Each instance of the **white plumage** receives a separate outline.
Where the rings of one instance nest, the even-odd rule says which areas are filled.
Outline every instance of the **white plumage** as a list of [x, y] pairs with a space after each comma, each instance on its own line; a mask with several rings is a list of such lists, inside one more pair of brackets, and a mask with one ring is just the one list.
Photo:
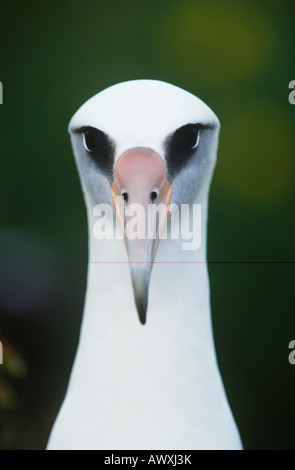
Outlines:
[[[67, 393], [49, 440], [48, 449], [240, 449], [241, 441], [224, 390], [216, 359], [211, 323], [209, 288], [206, 260], [206, 228], [208, 192], [215, 163], [218, 141], [219, 121], [209, 107], [192, 94], [166, 83], [150, 80], [139, 80], [122, 83], [106, 89], [85, 103], [72, 118], [69, 129], [87, 206], [89, 230], [89, 264], [87, 290], [80, 340]], [[142, 326], [138, 320], [136, 309], [143, 324], [145, 320], [146, 305], [142, 299], [148, 290], [150, 270], [141, 277], [141, 268], [133, 267], [133, 290], [126, 248], [136, 256], [140, 253], [122, 240], [96, 240], [93, 235], [93, 225], [96, 219], [92, 212], [97, 203], [107, 203], [113, 207], [112, 197], [116, 176], [109, 169], [119, 169], [118, 160], [126, 155], [130, 162], [136, 152], [140, 154], [138, 166], [147, 154], [153, 163], [163, 162], [172, 196], [171, 202], [180, 205], [185, 203], [202, 205], [201, 247], [195, 251], [183, 251], [183, 239], [160, 241], [150, 280], [146, 325]], [[152, 257], [149, 253], [142, 264], [152, 266]], [[97, 162], [95, 145], [100, 146]], [[143, 283], [137, 293], [140, 278]], [[167, 201], [168, 188], [163, 197]], [[117, 181], [117, 191], [122, 189]]]

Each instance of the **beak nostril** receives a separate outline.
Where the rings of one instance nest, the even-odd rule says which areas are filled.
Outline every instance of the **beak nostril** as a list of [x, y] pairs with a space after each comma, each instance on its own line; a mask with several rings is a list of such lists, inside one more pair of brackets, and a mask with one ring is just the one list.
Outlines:
[[150, 200], [152, 204], [155, 203], [158, 196], [158, 193], [156, 191], [152, 191], [150, 195]]
[[128, 202], [128, 195], [127, 191], [123, 191], [122, 190], [121, 195], [123, 198], [125, 203], [127, 204]]

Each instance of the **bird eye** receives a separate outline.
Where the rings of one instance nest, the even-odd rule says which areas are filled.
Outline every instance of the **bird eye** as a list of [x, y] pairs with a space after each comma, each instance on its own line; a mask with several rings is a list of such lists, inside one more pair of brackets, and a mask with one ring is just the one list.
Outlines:
[[179, 171], [189, 162], [190, 158], [194, 155], [199, 144], [200, 138], [200, 131], [204, 128], [203, 124], [187, 124], [177, 129], [174, 133], [170, 135], [166, 141], [166, 153], [165, 157], [168, 169], [169, 179], [172, 180]]
[[115, 148], [115, 142], [106, 133], [101, 130], [94, 127], [88, 126], [84, 126], [75, 130], [81, 137], [80, 138], [87, 153], [87, 160], [92, 161], [102, 173], [111, 181], [113, 181], [114, 160]]
[[199, 140], [199, 126], [197, 125], [185, 125], [181, 130], [180, 136], [179, 136], [182, 141], [184, 145], [190, 149], [194, 149], [198, 146]]
[[90, 127], [86, 127], [84, 130], [83, 135], [83, 140], [85, 149], [89, 152], [93, 152], [97, 149], [99, 137], [99, 131], [96, 129]]

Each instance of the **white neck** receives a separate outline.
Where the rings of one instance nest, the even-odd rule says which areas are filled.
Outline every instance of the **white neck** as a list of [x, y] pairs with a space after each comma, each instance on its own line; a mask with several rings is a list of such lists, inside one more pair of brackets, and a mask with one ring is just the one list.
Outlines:
[[88, 202], [89, 232], [90, 233], [88, 283], [80, 341], [67, 395], [51, 437], [49, 447], [54, 448], [149, 449], [240, 448], [240, 440], [225, 395], [216, 360], [211, 324], [208, 278], [206, 260], [206, 234], [207, 200], [206, 195], [198, 199], [202, 209], [202, 243], [198, 251], [182, 251], [183, 240], [161, 240], [152, 273], [146, 326], [142, 326], [139, 322], [133, 298], [130, 270], [123, 240], [96, 240], [92, 233], [93, 224], [92, 205]]

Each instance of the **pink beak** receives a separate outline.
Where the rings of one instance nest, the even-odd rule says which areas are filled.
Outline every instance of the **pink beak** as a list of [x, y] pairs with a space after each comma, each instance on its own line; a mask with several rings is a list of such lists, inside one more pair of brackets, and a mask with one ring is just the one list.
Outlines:
[[167, 222], [171, 198], [171, 185], [167, 180], [164, 162], [158, 154], [149, 148], [138, 147], [127, 150], [121, 155], [116, 164], [114, 181], [111, 185], [113, 203], [116, 215], [124, 235], [124, 240], [128, 254], [135, 300], [140, 322], [145, 325], [148, 300], [148, 294], [151, 272], [162, 232]]

